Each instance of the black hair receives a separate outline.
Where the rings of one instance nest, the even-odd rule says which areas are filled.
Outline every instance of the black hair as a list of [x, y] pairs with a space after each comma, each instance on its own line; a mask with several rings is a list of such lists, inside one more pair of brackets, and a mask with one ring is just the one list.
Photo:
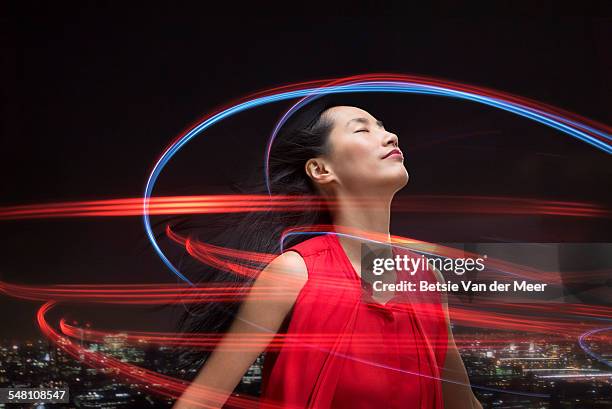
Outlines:
[[[306, 201], [316, 199], [319, 193], [315, 185], [305, 171], [305, 164], [309, 159], [326, 154], [330, 150], [329, 136], [334, 124], [332, 118], [324, 113], [331, 107], [343, 105], [355, 105], [349, 97], [338, 95], [326, 95], [298, 109], [280, 128], [270, 150], [268, 167], [271, 201], [278, 195], [290, 195]], [[306, 205], [303, 210], [290, 212], [267, 211], [225, 215], [220, 219], [206, 224], [207, 236], [213, 230], [217, 230], [215, 237], [203, 241], [228, 248], [267, 254], [280, 254], [282, 233], [289, 228], [332, 224], [331, 215], [326, 206]], [[208, 302], [195, 304], [185, 304], [178, 326], [182, 332], [223, 334], [229, 328], [240, 306], [239, 302]], [[179, 268], [191, 278], [196, 273], [195, 284], [202, 285], [221, 282], [227, 287], [241, 288], [252, 284], [256, 277], [248, 277], [207, 266], [186, 256]], [[206, 361], [212, 351], [188, 351], [180, 354], [179, 366], [192, 374]], [[245, 194], [269, 194], [264, 180], [250, 187], [234, 186], [237, 192]], [[281, 244], [286, 248], [308, 238], [308, 236], [292, 235]], [[193, 230], [193, 226], [188, 221], [171, 226], [176, 230]]]

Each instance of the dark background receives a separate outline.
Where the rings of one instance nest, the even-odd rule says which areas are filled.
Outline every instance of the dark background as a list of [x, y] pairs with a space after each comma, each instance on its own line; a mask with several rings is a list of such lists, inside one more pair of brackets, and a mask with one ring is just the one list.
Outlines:
[[[2, 93], [0, 206], [141, 196], [151, 166], [171, 139], [210, 110], [251, 92], [295, 82], [375, 72], [419, 74], [497, 89], [548, 103], [606, 124], [612, 124], [612, 20], [608, 17], [508, 17], [490, 16], [421, 18], [398, 9], [366, 16], [311, 17], [211, 15], [207, 8], [128, 8], [95, 3], [59, 9], [53, 4], [10, 8], [3, 14]], [[412, 181], [399, 195], [403, 198], [419, 194], [504, 196], [591, 202], [610, 208], [610, 156], [592, 147], [537, 123], [492, 108], [463, 101], [424, 96], [376, 94], [370, 97], [386, 127], [398, 134]], [[0, 222], [0, 275], [3, 281], [33, 284], [74, 283], [151, 283], [176, 281], [150, 249], [139, 217]], [[259, 170], [266, 139], [290, 100], [252, 110], [213, 127], [174, 157], [159, 180], [154, 195], [193, 195], [228, 192], [229, 183]], [[392, 233], [431, 241], [577, 241], [610, 241], [611, 220], [525, 216], [475, 216], [397, 213], [393, 219]], [[174, 318], [163, 312], [123, 308], [109, 309], [79, 308], [79, 318], [92, 320], [97, 327], [172, 328]], [[38, 303], [0, 297], [1, 338], [39, 336], [34, 319]]]

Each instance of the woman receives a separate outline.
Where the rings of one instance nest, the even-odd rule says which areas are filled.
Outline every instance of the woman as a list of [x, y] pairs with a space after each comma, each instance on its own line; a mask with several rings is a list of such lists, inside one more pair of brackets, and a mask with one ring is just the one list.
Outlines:
[[[175, 409], [182, 409], [205, 405], [220, 408], [254, 360], [266, 350], [261, 407], [363, 408], [396, 407], [433, 408], [482, 408], [471, 390], [466, 372], [452, 337], [445, 300], [440, 297], [419, 303], [377, 299], [361, 291], [361, 239], [334, 233], [351, 229], [389, 238], [390, 206], [394, 194], [408, 183], [408, 176], [396, 135], [385, 129], [381, 121], [343, 96], [324, 96], [298, 110], [282, 127], [271, 149], [269, 160], [269, 186], [273, 195], [293, 195], [322, 198], [329, 206], [322, 208], [313, 205], [312, 211], [281, 215], [277, 213], [250, 215], [242, 223], [239, 248], [278, 254], [250, 284], [252, 289], [229, 324], [217, 323], [215, 328], [226, 328], [224, 336], [190, 386], [176, 403]], [[282, 244], [280, 234], [288, 228], [331, 224], [333, 232], [316, 236], [290, 235]], [[277, 333], [295, 337], [313, 335], [298, 348], [266, 349]], [[242, 333], [257, 333], [262, 347], [238, 352], [231, 348]], [[251, 236], [247, 230], [263, 218], [267, 221], [267, 229], [258, 228]], [[214, 392], [205, 400], [198, 391], [202, 386]], [[273, 296], [263, 300], [257, 296], [262, 290]], [[443, 280], [439, 274], [428, 279]]]

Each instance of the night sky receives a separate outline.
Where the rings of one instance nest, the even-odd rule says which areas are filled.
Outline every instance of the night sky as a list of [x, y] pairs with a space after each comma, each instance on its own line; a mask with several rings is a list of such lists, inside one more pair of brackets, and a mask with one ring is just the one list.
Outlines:
[[[212, 16], [204, 9], [137, 8], [90, 6], [60, 9], [51, 5], [11, 10], [3, 16], [2, 111], [2, 146], [0, 206], [141, 196], [152, 165], [169, 141], [208, 111], [252, 92], [295, 82], [375, 72], [419, 74], [497, 89], [541, 101], [607, 124], [612, 124], [612, 20], [602, 17], [423, 19], [399, 12], [381, 16], [312, 18]], [[399, 196], [415, 194], [508, 196], [591, 202], [610, 207], [612, 200], [609, 186], [612, 167], [608, 155], [545, 126], [475, 103], [425, 96], [372, 94], [374, 109], [387, 128], [398, 134], [412, 180]], [[3, 281], [33, 284], [74, 283], [155, 283], [176, 281], [151, 250], [138, 217], [119, 218], [0, 221], [0, 275]], [[214, 127], [186, 147], [174, 158], [160, 179], [154, 195], [229, 193], [229, 184], [260, 170], [265, 140], [290, 100], [249, 111]], [[392, 233], [434, 241], [610, 241], [611, 221], [568, 218], [423, 214], [396, 214], [393, 219]], [[172, 328], [174, 316], [164, 311], [112, 308], [104, 311], [79, 307], [79, 317], [102, 327]], [[0, 297], [1, 338], [20, 338], [39, 335], [34, 318], [38, 303]]]

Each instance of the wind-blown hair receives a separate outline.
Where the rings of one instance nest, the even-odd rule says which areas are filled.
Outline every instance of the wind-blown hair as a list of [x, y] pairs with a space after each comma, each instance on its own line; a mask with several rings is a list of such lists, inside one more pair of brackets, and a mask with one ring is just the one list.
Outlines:
[[[280, 129], [271, 147], [269, 158], [269, 181], [271, 200], [277, 195], [292, 195], [298, 198], [317, 198], [320, 193], [305, 171], [305, 164], [309, 159], [326, 154], [330, 150], [329, 136], [334, 124], [332, 118], [325, 111], [333, 106], [344, 105], [351, 105], [346, 97], [328, 95], [320, 98], [302, 107], [291, 116]], [[227, 248], [267, 254], [280, 254], [282, 233], [289, 228], [332, 224], [330, 211], [324, 206], [306, 206], [303, 211], [285, 212], [271, 211], [224, 215], [218, 227], [219, 231], [215, 238], [206, 241]], [[212, 333], [221, 334], [227, 331], [241, 304], [237, 302], [226, 303], [214, 302], [197, 304], [186, 304], [179, 323], [181, 331], [193, 333]], [[191, 259], [188, 266], [184, 263], [179, 267], [191, 277], [198, 276], [192, 280], [195, 284], [204, 286], [208, 283], [224, 283], [225, 287], [243, 288], [252, 284], [255, 278], [220, 270]], [[196, 351], [181, 354], [180, 366], [192, 373], [204, 363], [211, 351]], [[268, 194], [264, 181], [258, 185], [249, 189], [240, 188], [238, 192], [246, 194]], [[283, 243], [284, 249], [310, 237], [307, 236], [290, 235]], [[214, 224], [207, 223], [208, 231]], [[173, 227], [179, 228], [188, 226], [184, 224]]]

